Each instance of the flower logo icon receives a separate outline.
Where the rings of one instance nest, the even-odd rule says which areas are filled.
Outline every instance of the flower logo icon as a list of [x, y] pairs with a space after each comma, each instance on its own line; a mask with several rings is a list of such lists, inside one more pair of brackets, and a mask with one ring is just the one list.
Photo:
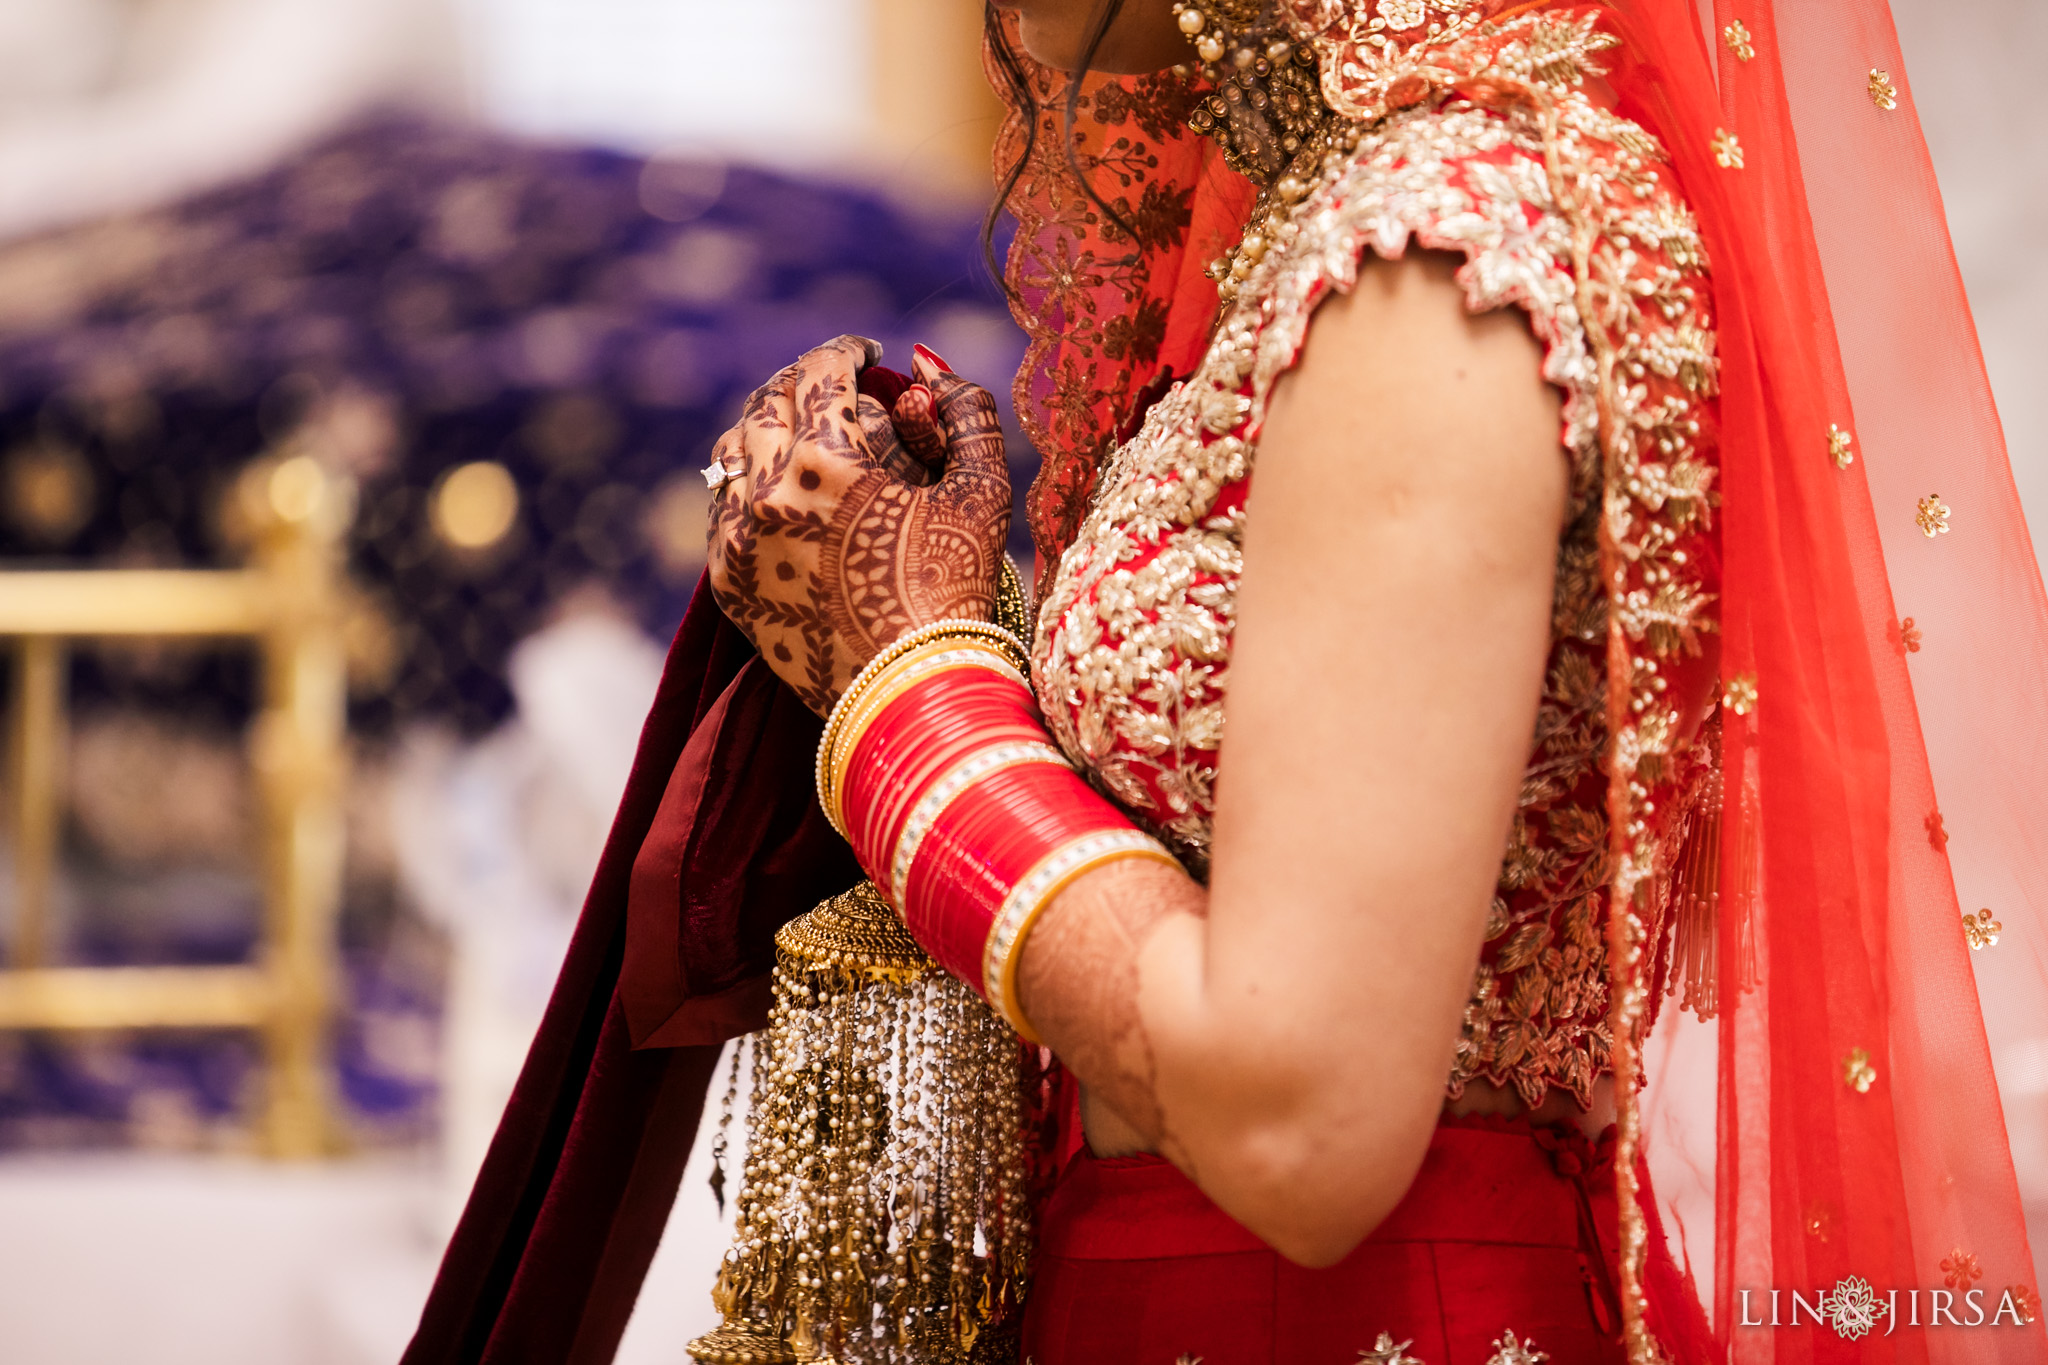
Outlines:
[[1822, 1296], [1819, 1306], [1837, 1335], [1854, 1341], [1871, 1332], [1890, 1311], [1890, 1305], [1880, 1300], [1868, 1282], [1858, 1275], [1839, 1280], [1831, 1292]]

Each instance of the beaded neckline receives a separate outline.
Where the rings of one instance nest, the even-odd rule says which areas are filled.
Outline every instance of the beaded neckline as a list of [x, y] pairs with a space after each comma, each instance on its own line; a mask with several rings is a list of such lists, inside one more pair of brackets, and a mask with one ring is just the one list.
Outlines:
[[[1324, 7], [1321, 33], [1304, 41], [1301, 27], [1308, 19], [1299, 0], [1174, 0], [1177, 25], [1193, 44], [1199, 63], [1175, 67], [1175, 76], [1199, 79], [1211, 92], [1199, 99], [1188, 119], [1188, 127], [1216, 142], [1227, 164], [1259, 188], [1237, 248], [1209, 263], [1204, 272], [1217, 283], [1219, 302], [1229, 305], [1294, 208], [1323, 179], [1340, 170], [1355, 149], [1366, 120], [1352, 101], [1333, 107], [1324, 84], [1338, 76], [1327, 68], [1334, 56], [1343, 70], [1340, 85], [1362, 76], [1370, 86], [1430, 51], [1453, 44], [1491, 23], [1531, 8], [1504, 0], [1373, 0]], [[1342, 58], [1343, 51], [1365, 55], [1361, 63]]]
[[1356, 127], [1333, 112], [1320, 93], [1318, 60], [1313, 47], [1296, 41], [1273, 6], [1258, 0], [1176, 0], [1174, 11], [1178, 25], [1195, 47], [1201, 78], [1212, 90], [1191, 112], [1187, 126], [1217, 143], [1227, 164], [1260, 188], [1244, 232], [1232, 253], [1210, 262], [1204, 272], [1217, 283], [1220, 302], [1230, 303], [1243, 280], [1264, 256], [1279, 224], [1321, 176], [1356, 145]]

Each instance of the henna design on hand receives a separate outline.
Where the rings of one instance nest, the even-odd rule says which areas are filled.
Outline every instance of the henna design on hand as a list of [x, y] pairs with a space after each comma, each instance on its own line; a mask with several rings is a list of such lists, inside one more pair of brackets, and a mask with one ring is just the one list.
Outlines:
[[1007, 527], [1009, 492], [999, 421], [991, 394], [955, 376], [945, 375], [931, 388], [948, 467], [929, 490], [910, 487], [879, 468], [871, 471], [845, 493], [832, 519], [821, 563], [826, 578], [840, 589], [830, 597], [834, 625], [862, 657], [872, 657], [896, 638], [923, 623], [948, 618], [988, 619], [992, 615], [1001, 539], [989, 536], [992, 527]]
[[1159, 1151], [1190, 1171], [1185, 1145], [1177, 1141], [1159, 1096], [1155, 1055], [1140, 1007], [1140, 956], [1147, 940], [1162, 924], [1179, 913], [1206, 918], [1206, 895], [1195, 882], [1168, 869], [1134, 860], [1108, 865], [1073, 884], [1048, 908], [1027, 937], [1019, 967], [1019, 1004], [1040, 1034], [1086, 1087], [1084, 1111], [1091, 1146], [1106, 1156], [1146, 1149]]
[[912, 385], [898, 398], [890, 413], [894, 432], [899, 434], [902, 445], [917, 464], [923, 476], [910, 481], [924, 483], [934, 481], [943, 473], [946, 457], [946, 439], [941, 427], [935, 399], [930, 388], [922, 383]]
[[864, 394], [856, 399], [857, 418], [868, 447], [882, 467], [893, 476], [910, 485], [923, 486], [932, 483], [936, 477], [936, 469], [927, 465], [922, 454], [914, 449], [908, 433], [903, 432], [900, 419], [895, 418], [893, 409], [885, 408], [879, 400]]
[[920, 358], [920, 380], [897, 398], [897, 419], [875, 399], [856, 392], [859, 368], [878, 361], [880, 348], [857, 337], [842, 337], [803, 356], [749, 398], [738, 425], [721, 437], [713, 457], [738, 472], [714, 497], [708, 570], [715, 599], [812, 710], [826, 712], [860, 666], [904, 632], [948, 616], [990, 617], [1011, 500], [993, 396]]

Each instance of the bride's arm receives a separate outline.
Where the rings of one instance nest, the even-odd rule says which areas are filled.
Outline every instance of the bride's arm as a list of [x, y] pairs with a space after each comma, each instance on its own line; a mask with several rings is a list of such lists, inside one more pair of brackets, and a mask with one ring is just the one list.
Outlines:
[[1447, 258], [1419, 254], [1400, 264], [1368, 263], [1354, 293], [1321, 306], [1298, 368], [1279, 382], [1260, 444], [1237, 607], [1209, 891], [1158, 863], [1117, 862], [1075, 883], [1044, 914], [1022, 947], [1020, 990], [1024, 1015], [1099, 1099], [1189, 1174], [1222, 1207], [1292, 1260], [1316, 1266], [1340, 1259], [1398, 1203], [1419, 1164], [1438, 1114], [1528, 751], [1549, 644], [1554, 563], [1568, 489], [1556, 393], [1539, 378], [1540, 350], [1517, 312], [1467, 315]]

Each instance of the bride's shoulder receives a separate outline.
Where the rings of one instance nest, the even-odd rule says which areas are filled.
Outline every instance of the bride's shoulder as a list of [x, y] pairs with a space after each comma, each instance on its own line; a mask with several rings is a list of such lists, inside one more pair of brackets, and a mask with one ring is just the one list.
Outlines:
[[1645, 363], [1694, 371], [1713, 366], [1707, 263], [1697, 226], [1656, 139], [1582, 90], [1552, 104], [1544, 117], [1502, 91], [1482, 88], [1472, 93], [1447, 92], [1340, 130], [1313, 181], [1277, 187], [1265, 218], [1254, 223], [1223, 273], [1224, 309], [1195, 387], [1242, 393], [1255, 412], [1278, 377], [1297, 363], [1323, 301], [1353, 291], [1372, 259], [1399, 260], [1415, 249], [1451, 253], [1460, 263], [1456, 278], [1468, 313], [1520, 309], [1543, 349], [1542, 375], [1565, 395], [1565, 446], [1582, 457], [1581, 478], [1589, 477], [1597, 439], [1599, 366], [1583, 323], [1590, 305], [1618, 307], [1632, 317], [1623, 334]]

